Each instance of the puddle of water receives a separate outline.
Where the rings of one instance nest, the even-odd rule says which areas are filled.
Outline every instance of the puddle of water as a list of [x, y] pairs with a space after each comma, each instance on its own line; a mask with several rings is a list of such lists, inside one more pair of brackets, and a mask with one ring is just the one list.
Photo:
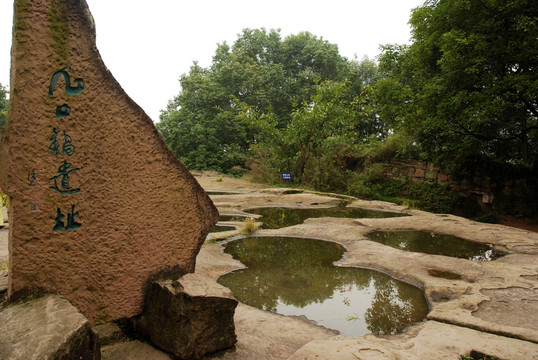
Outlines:
[[238, 215], [220, 215], [219, 217], [219, 221], [243, 221], [248, 218], [248, 216]]
[[258, 208], [246, 210], [251, 213], [262, 215], [260, 221], [264, 222], [261, 228], [266, 229], [274, 229], [301, 224], [305, 220], [309, 218], [329, 217], [352, 218], [382, 218], [408, 216], [408, 214], [393, 212], [389, 212], [350, 207], [337, 207], [317, 209], [278, 208]]
[[228, 231], [236, 229], [236, 227], [231, 225], [214, 225], [210, 232], [212, 233], [217, 232]]
[[210, 191], [206, 191], [208, 195], [238, 195], [241, 193], [236, 192], [232, 192], [218, 191], [214, 191], [208, 190]]
[[486, 245], [462, 239], [454, 236], [420, 231], [375, 231], [366, 235], [368, 239], [373, 241], [399, 249], [407, 251], [462, 258], [478, 261], [491, 261], [503, 255], [495, 251]]
[[291, 190], [286, 190], [281, 193], [284, 195], [300, 194], [304, 192], [305, 191], [300, 190], [296, 190], [295, 189]]
[[284, 315], [303, 315], [323, 326], [340, 331], [345, 336], [359, 336], [372, 332], [378, 334], [393, 334], [402, 332], [404, 328], [413, 323], [422, 321], [428, 313], [428, 306], [420, 289], [404, 282], [396, 280], [385, 274], [368, 269], [334, 267], [332, 263], [340, 259], [345, 250], [340, 244], [311, 239], [268, 237], [250, 237], [227, 243], [224, 250], [246, 265], [247, 269], [238, 270], [220, 277], [218, 282], [229, 288], [238, 300], [252, 306]]

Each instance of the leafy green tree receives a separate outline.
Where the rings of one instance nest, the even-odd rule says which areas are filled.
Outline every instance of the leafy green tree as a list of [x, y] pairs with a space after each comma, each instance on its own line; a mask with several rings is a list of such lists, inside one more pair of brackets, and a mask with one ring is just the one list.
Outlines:
[[8, 92], [6, 88], [0, 83], [0, 128], [1, 130], [4, 126], [6, 121], [8, 108], [8, 101], [7, 96]]
[[341, 187], [345, 180], [345, 172], [351, 159], [355, 158], [361, 147], [372, 136], [384, 135], [385, 131], [383, 124], [377, 116], [373, 116], [368, 113], [369, 99], [369, 88], [365, 87], [358, 95], [350, 82], [323, 81], [316, 88], [316, 92], [309, 103], [293, 111], [289, 124], [284, 128], [277, 128], [277, 122], [272, 114], [259, 113], [251, 107], [243, 106], [241, 115], [248, 126], [259, 129], [261, 141], [253, 146], [258, 163], [270, 169], [267, 173], [278, 174], [279, 171], [291, 171], [298, 182], [326, 190]]
[[234, 116], [235, 110], [230, 105], [230, 98], [225, 88], [215, 79], [215, 75], [211, 71], [194, 64], [189, 75], [183, 75], [180, 79], [182, 91], [174, 100], [170, 102], [166, 110], [161, 113], [161, 121], [157, 125], [169, 147], [185, 164], [190, 169], [208, 169], [220, 171], [225, 171], [245, 161], [241, 159], [243, 149], [247, 144], [245, 137], [245, 127], [239, 122], [235, 121]]
[[262, 141], [259, 129], [250, 127], [239, 119], [239, 111], [246, 106], [260, 113], [268, 113], [276, 121], [271, 125], [277, 128], [285, 128], [291, 121], [291, 114], [294, 108], [310, 101], [311, 96], [316, 92], [316, 84], [323, 80], [344, 78], [348, 71], [348, 61], [339, 55], [336, 46], [309, 33], [294, 34], [282, 40], [279, 31], [260, 29], [245, 29], [231, 47], [225, 43], [218, 45], [211, 66], [207, 69], [194, 64], [189, 73], [180, 77], [181, 91], [161, 114], [161, 122], [157, 125], [169, 147], [190, 169], [210, 169], [226, 171], [237, 165], [244, 165], [246, 153], [250, 145]]
[[380, 95], [379, 102], [385, 104], [380, 111], [396, 128], [403, 125], [412, 131], [420, 144], [438, 163], [452, 165], [471, 160], [497, 159], [505, 163], [519, 163], [530, 164], [538, 159], [538, 76], [536, 70], [538, 66], [538, 3], [528, 0], [429, 0], [413, 11], [410, 22], [412, 26], [413, 42], [409, 47], [390, 46], [385, 48], [379, 63], [389, 76], [376, 85], [384, 93], [385, 99]]

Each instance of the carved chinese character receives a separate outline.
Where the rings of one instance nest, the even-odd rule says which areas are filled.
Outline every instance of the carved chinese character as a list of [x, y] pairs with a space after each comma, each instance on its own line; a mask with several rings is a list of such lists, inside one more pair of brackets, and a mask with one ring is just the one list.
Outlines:
[[32, 173], [29, 174], [27, 178], [28, 180], [28, 185], [30, 186], [34, 186], [33, 182], [36, 180], [36, 176], [35, 169], [34, 170], [33, 168]]
[[63, 105], [57, 107], [56, 112], [55, 111], [56, 118], [64, 118], [70, 116], [71, 109], [67, 104], [63, 104]]
[[49, 140], [51, 142], [49, 147], [49, 151], [56, 156], [58, 155], [59, 151], [59, 143], [57, 137], [60, 131], [61, 130], [56, 130], [56, 128], [53, 128], [53, 134]]
[[61, 212], [60, 208], [57, 208], [57, 214], [55, 218], [55, 226], [53, 227], [53, 231], [59, 231], [63, 230], [68, 231], [74, 230], [80, 228], [82, 224], [75, 222], [75, 218], [79, 216], [79, 212], [75, 212], [75, 205], [72, 205], [71, 211], [67, 216], [67, 221], [65, 226], [63, 220], [65, 219], [65, 215]]
[[67, 132], [63, 131], [64, 139], [64, 143], [62, 148], [62, 152], [68, 156], [70, 156], [69, 157], [73, 155], [75, 151], [75, 147], [72, 143], [72, 140], [70, 136], [65, 133]]
[[76, 95], [80, 93], [84, 90], [84, 81], [80, 78], [75, 79], [74, 82], [76, 86], [71, 86], [70, 76], [67, 71], [71, 71], [71, 67], [68, 66], [57, 72], [52, 76], [49, 88], [49, 97], [54, 97], [53, 93], [59, 79], [63, 76], [65, 81], [66, 91], [67, 95]]
[[70, 189], [69, 174], [76, 171], [81, 170], [78, 168], [70, 169], [72, 164], [64, 160], [64, 162], [58, 169], [58, 175], [51, 178], [49, 180], [54, 182], [54, 185], [49, 188], [52, 189], [62, 194], [73, 194], [80, 193], [80, 188], [74, 189]]

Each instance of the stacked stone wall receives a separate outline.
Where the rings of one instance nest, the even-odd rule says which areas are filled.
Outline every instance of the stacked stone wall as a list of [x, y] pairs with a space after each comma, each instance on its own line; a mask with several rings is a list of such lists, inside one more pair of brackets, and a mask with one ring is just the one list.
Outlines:
[[466, 172], [452, 172], [444, 170], [434, 166], [433, 164], [416, 161], [404, 162], [394, 162], [383, 164], [383, 175], [390, 178], [402, 181], [409, 181], [420, 183], [446, 185], [452, 190], [462, 192], [477, 198], [482, 205], [486, 205], [492, 208], [500, 206], [502, 201], [504, 207], [507, 205], [518, 211], [528, 209], [528, 202], [536, 199], [537, 191], [537, 180], [519, 177], [494, 179], [490, 176], [483, 175], [480, 171]]

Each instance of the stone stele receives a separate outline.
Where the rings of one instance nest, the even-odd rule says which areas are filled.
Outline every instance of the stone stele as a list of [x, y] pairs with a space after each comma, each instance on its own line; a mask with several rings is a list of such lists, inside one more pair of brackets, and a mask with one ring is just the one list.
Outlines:
[[[42, 292], [62, 295], [78, 308], [93, 324], [137, 315], [142, 312], [145, 291], [154, 280], [165, 275], [193, 273], [196, 257], [207, 234], [218, 218], [218, 212], [208, 196], [184, 166], [168, 149], [151, 120], [138, 105], [130, 99], [105, 66], [96, 47], [94, 22], [85, 0], [15, 0], [11, 68], [10, 108], [5, 129], [1, 135], [2, 147], [0, 185], [11, 198], [10, 218], [8, 299], [15, 300], [31, 293]], [[140, 69], [141, 78], [152, 75], [152, 68]]]

